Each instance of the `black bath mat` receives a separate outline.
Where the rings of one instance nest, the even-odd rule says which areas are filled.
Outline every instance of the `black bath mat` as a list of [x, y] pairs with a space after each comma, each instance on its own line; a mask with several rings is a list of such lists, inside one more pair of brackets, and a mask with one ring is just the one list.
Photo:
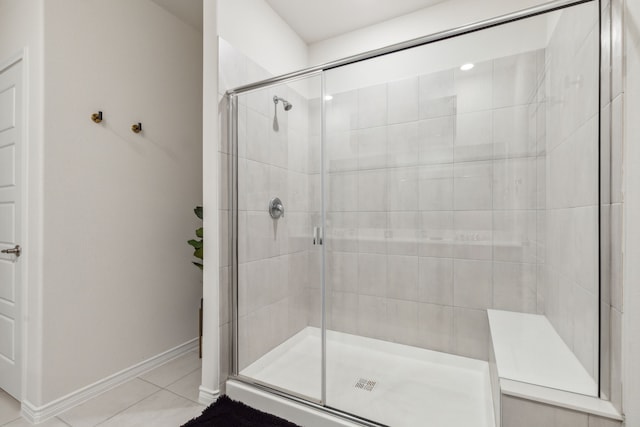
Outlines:
[[265, 413], [248, 406], [240, 402], [231, 400], [228, 396], [223, 395], [207, 408], [203, 412], [199, 417], [192, 419], [181, 427], [301, 427], [290, 422], [270, 414]]

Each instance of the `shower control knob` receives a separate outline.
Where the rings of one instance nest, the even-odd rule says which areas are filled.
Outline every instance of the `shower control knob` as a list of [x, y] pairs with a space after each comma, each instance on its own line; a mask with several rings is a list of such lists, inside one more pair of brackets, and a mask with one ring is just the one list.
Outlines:
[[269, 202], [268, 212], [273, 219], [278, 219], [283, 216], [284, 216], [284, 207], [281, 201], [278, 197], [273, 197]]

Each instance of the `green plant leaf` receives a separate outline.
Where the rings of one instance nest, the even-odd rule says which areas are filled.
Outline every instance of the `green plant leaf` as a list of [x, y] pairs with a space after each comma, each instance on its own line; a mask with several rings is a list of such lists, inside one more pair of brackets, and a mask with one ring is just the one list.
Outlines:
[[203, 248], [199, 248], [194, 251], [194, 255], [196, 258], [203, 259]]
[[193, 240], [189, 240], [187, 243], [192, 246], [196, 249], [199, 249], [203, 247], [203, 242], [201, 239], [200, 241], [192, 239]]
[[203, 219], [203, 207], [201, 206], [197, 206], [194, 210], [195, 213], [198, 218]]
[[196, 236], [200, 238], [203, 238], [203, 227], [201, 227], [196, 230]]
[[196, 262], [192, 262], [193, 264], [197, 266], [202, 270], [203, 270], [203, 264], [201, 263]]

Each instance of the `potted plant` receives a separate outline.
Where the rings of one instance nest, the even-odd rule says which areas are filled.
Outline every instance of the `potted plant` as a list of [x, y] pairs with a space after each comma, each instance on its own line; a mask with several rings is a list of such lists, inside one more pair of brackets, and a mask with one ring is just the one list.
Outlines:
[[[192, 261], [193, 264], [197, 266], [201, 270], [203, 270], [203, 227], [199, 227], [195, 232], [197, 239], [189, 239], [188, 244], [194, 248], [193, 256], [201, 261]], [[203, 300], [202, 297], [199, 312], [199, 357], [202, 358], [202, 347], [203, 325]], [[203, 210], [202, 206], [196, 206], [194, 212], [199, 219], [203, 220]]]

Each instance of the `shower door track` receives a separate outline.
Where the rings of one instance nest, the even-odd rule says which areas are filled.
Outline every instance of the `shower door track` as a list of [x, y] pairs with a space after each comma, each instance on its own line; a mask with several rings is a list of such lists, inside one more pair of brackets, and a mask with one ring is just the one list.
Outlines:
[[266, 384], [252, 378], [241, 375], [230, 375], [229, 379], [237, 381], [255, 388], [259, 390], [267, 392], [281, 398], [295, 402], [316, 410], [333, 415], [337, 417], [357, 424], [366, 427], [392, 427], [385, 424], [378, 423], [374, 421], [351, 414], [322, 404], [320, 400], [314, 399], [294, 392], [290, 390], [286, 390], [270, 384]]
[[[225, 94], [228, 132], [227, 139], [231, 152], [230, 184], [231, 190], [229, 195], [231, 208], [230, 223], [230, 240], [231, 266], [230, 271], [231, 289], [229, 301], [231, 317], [230, 370], [229, 378], [270, 393], [277, 396], [368, 427], [387, 427], [385, 425], [327, 406], [326, 401], [326, 353], [326, 343], [324, 337], [322, 344], [322, 399], [316, 399], [262, 383], [239, 373], [238, 333], [238, 146], [237, 95], [322, 74], [325, 71], [393, 53], [479, 31], [587, 3], [598, 2], [600, 0], [555, 0], [540, 5], [474, 23], [435, 33], [333, 61], [230, 89]], [[322, 103], [322, 112], [323, 128], [321, 144], [324, 148], [324, 103]], [[324, 291], [323, 294], [323, 338], [325, 333], [324, 322]], [[321, 94], [324, 95], [324, 80]], [[598, 335], [602, 334], [601, 327]], [[601, 385], [599, 380], [599, 393]]]

